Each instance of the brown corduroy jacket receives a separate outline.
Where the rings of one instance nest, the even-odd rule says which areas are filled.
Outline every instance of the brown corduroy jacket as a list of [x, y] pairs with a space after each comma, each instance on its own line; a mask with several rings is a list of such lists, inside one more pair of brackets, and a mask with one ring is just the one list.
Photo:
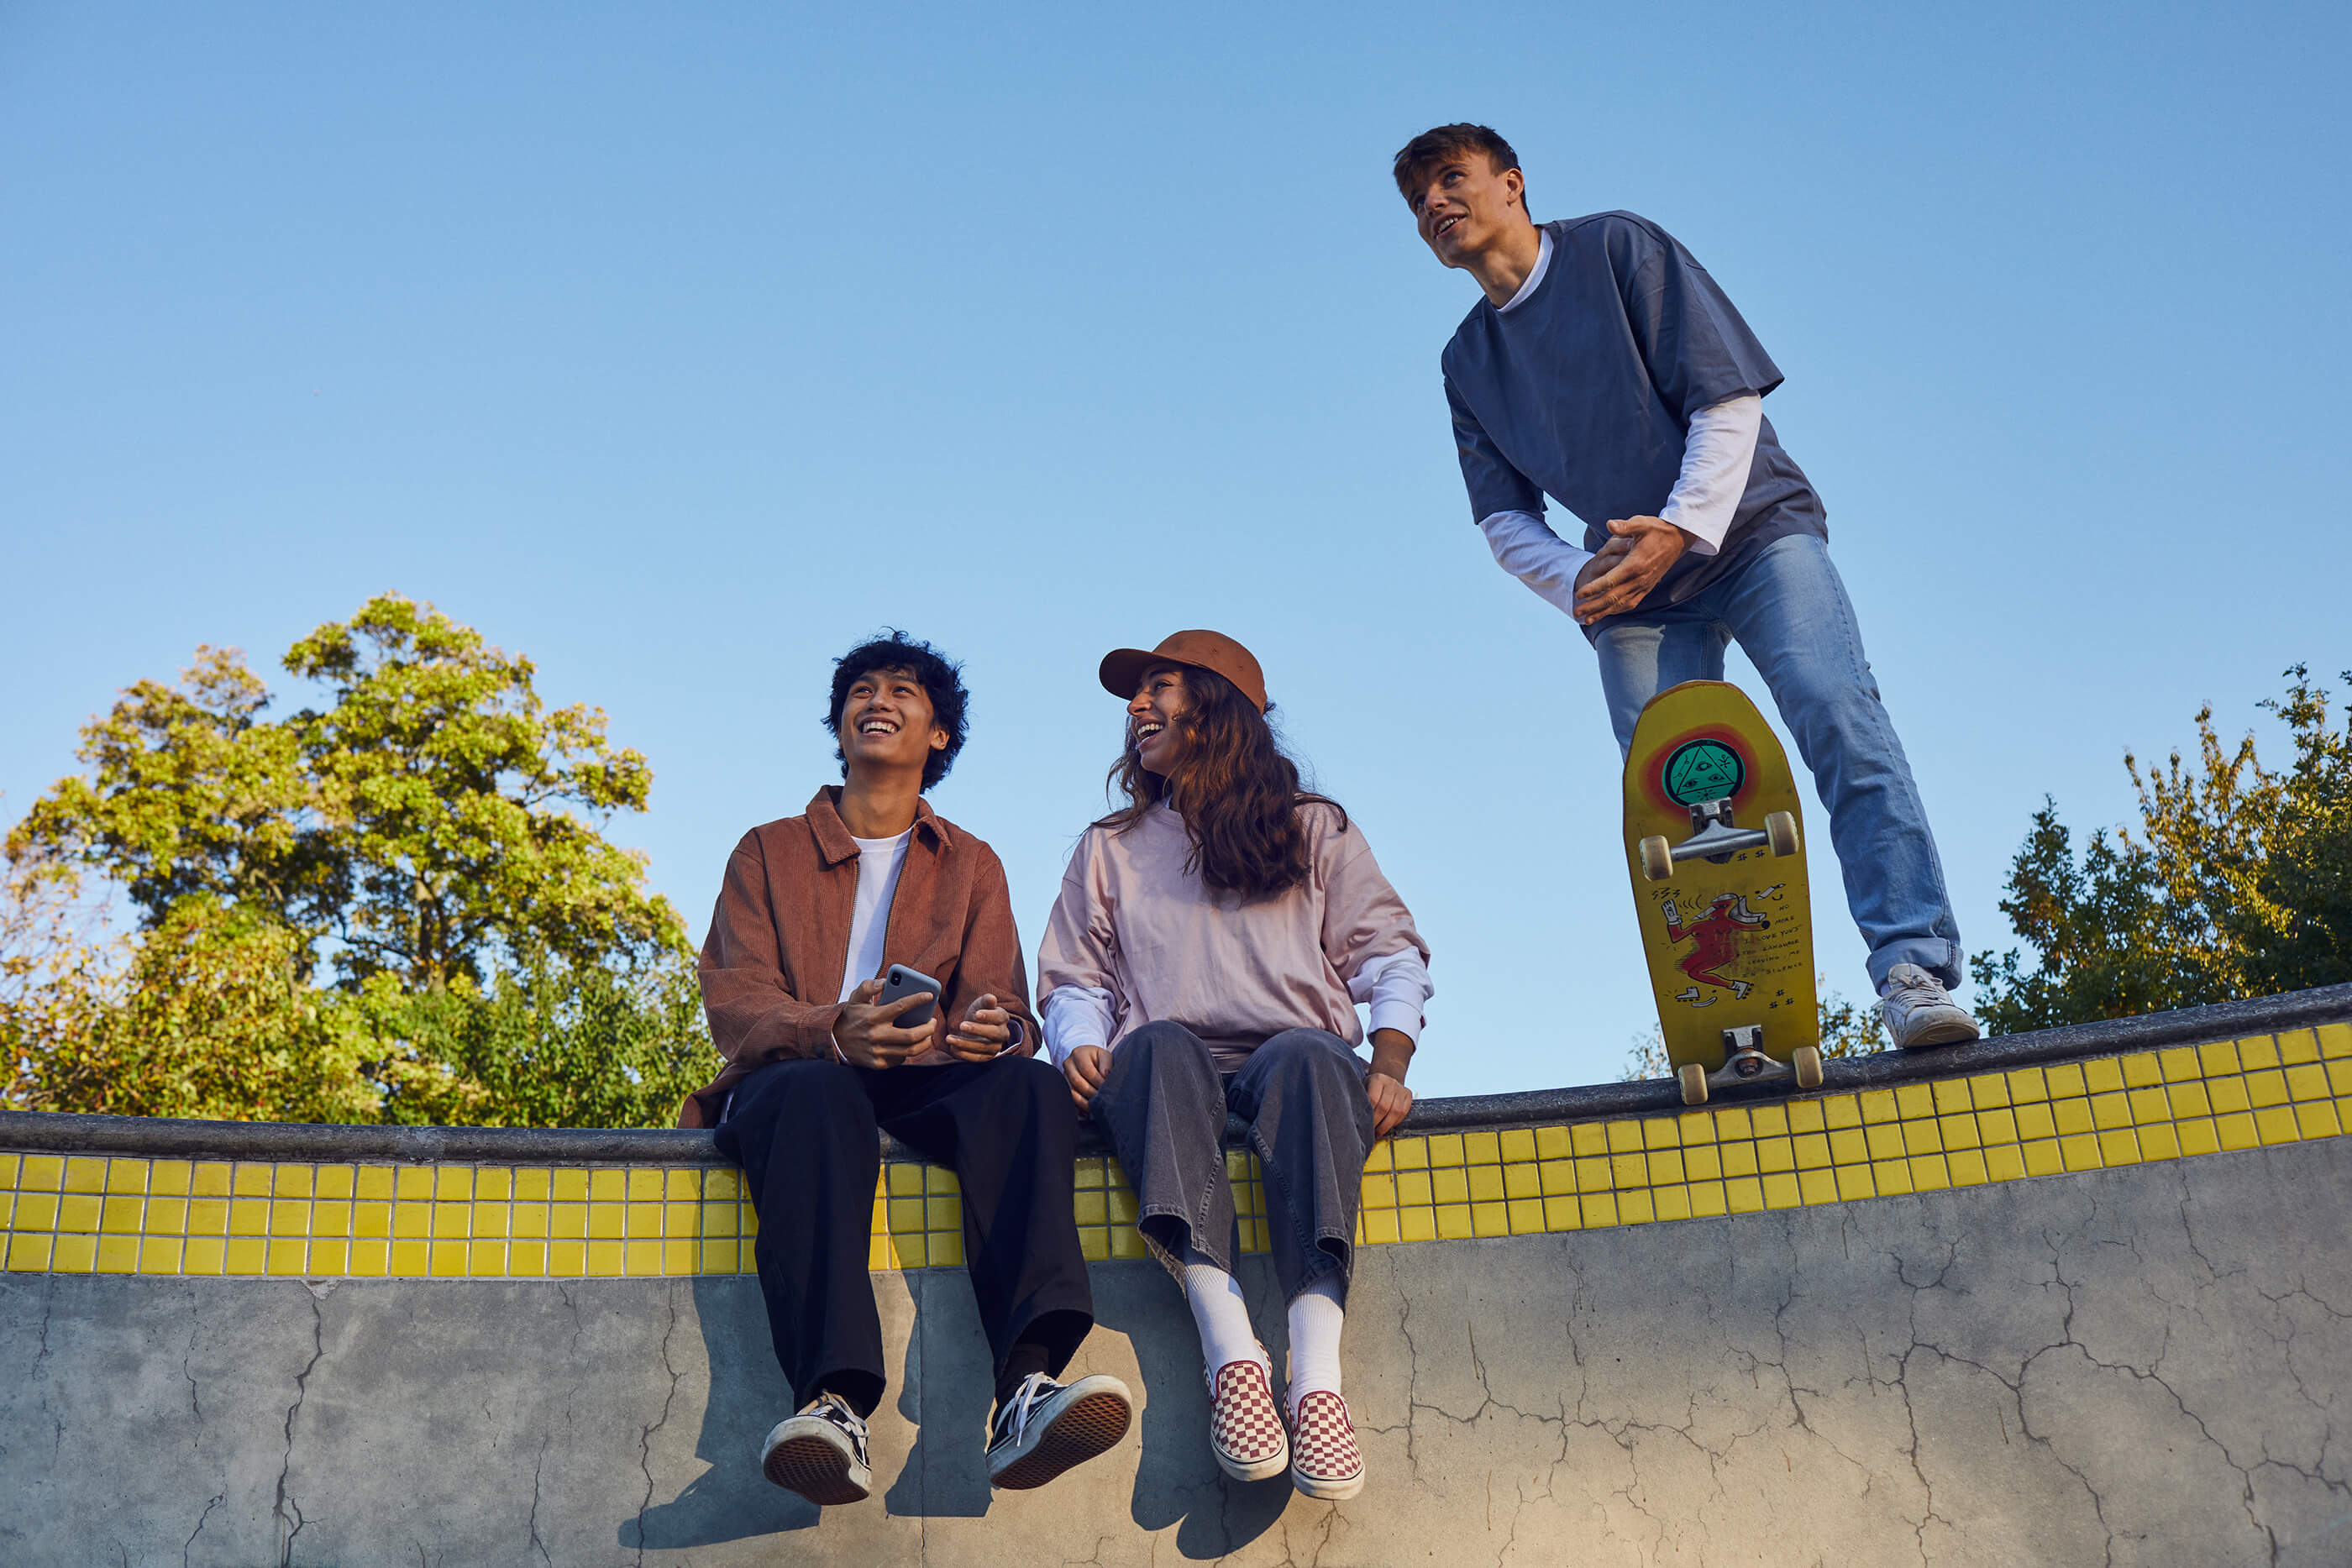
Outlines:
[[[731, 854], [698, 965], [702, 994], [714, 1044], [729, 1064], [714, 1082], [687, 1098], [679, 1116], [680, 1127], [714, 1126], [731, 1090], [759, 1067], [773, 1061], [829, 1055], [848, 947], [859, 869], [859, 852], [837, 811], [838, 786], [820, 789], [803, 815], [770, 822], [746, 833]], [[1033, 1054], [1043, 1036], [1035, 1019], [1004, 871], [990, 846], [919, 802], [916, 825], [886, 923], [885, 958], [936, 977], [944, 988], [936, 1014], [935, 1040], [940, 1040], [974, 998], [990, 993], [1020, 1021], [1019, 1054]], [[908, 1065], [927, 1065], [956, 1060], [936, 1044]]]

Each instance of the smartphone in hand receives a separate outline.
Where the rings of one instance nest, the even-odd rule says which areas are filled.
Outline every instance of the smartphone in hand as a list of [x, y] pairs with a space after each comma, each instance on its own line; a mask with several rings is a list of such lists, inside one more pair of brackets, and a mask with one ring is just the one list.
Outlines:
[[930, 999], [907, 1010], [893, 1020], [897, 1028], [920, 1028], [930, 1024], [935, 1017], [942, 988], [938, 980], [908, 967], [894, 964], [886, 972], [884, 987], [877, 1005], [887, 1006], [909, 995], [929, 992]]

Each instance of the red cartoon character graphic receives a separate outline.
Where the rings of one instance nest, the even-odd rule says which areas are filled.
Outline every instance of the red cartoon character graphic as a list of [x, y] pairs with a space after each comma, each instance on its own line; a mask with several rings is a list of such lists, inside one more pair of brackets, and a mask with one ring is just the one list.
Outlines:
[[[1745, 894], [1721, 894], [1715, 898], [1704, 914], [1686, 925], [1682, 922], [1676, 902], [1668, 898], [1661, 907], [1667, 935], [1673, 942], [1694, 941], [1693, 950], [1676, 960], [1677, 967], [1691, 979], [1730, 990], [1735, 998], [1745, 998], [1754, 988], [1748, 981], [1727, 977], [1717, 971], [1738, 956], [1742, 932], [1768, 930], [1770, 921], [1748, 909]], [[1679, 994], [1675, 999], [1701, 1006], [1696, 988]]]

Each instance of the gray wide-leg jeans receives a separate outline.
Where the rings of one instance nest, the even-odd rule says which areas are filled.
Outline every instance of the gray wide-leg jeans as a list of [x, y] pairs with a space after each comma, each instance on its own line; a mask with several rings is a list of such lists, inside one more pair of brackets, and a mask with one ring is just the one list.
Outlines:
[[1107, 1080], [1089, 1107], [1139, 1197], [1139, 1228], [1151, 1252], [1181, 1281], [1187, 1245], [1231, 1273], [1239, 1254], [1237, 1218], [1222, 1149], [1228, 1108], [1249, 1124], [1248, 1141], [1265, 1171], [1272, 1259], [1285, 1302], [1336, 1270], [1344, 1292], [1349, 1271], [1363, 1167], [1373, 1142], [1373, 1118], [1363, 1086], [1367, 1067], [1336, 1034], [1307, 1028], [1284, 1030], [1259, 1045], [1236, 1072], [1221, 1077], [1208, 1047], [1183, 1025], [1161, 1020], [1143, 1027], [1117, 1043]]

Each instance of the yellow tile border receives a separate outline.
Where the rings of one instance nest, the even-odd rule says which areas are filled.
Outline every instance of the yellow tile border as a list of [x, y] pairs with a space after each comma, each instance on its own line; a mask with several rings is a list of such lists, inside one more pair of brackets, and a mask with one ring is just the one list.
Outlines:
[[[1433, 1134], [1389, 1140], [1371, 1152], [1362, 1187], [1357, 1240], [1365, 1245], [1561, 1232], [1843, 1203], [2338, 1136], [2352, 1126], [2352, 1024], [2335, 1025], [1868, 1090], [1532, 1128]], [[705, 1166], [550, 1166], [228, 1161], [0, 1153], [0, 1267], [12, 1271], [239, 1276], [489, 1278], [654, 1277], [751, 1273], [757, 1221], [736, 1171]], [[869, 1263], [876, 1270], [960, 1265], [964, 1260], [960, 1186], [950, 1170], [893, 1161], [877, 1176]], [[1113, 1160], [1089, 1155], [1076, 1165], [1076, 1205], [1082, 1251], [1091, 1260], [1143, 1257], [1135, 1198]], [[1244, 1253], [1265, 1251], [1269, 1219], [1263, 1174], [1254, 1154], [1227, 1153]]]

